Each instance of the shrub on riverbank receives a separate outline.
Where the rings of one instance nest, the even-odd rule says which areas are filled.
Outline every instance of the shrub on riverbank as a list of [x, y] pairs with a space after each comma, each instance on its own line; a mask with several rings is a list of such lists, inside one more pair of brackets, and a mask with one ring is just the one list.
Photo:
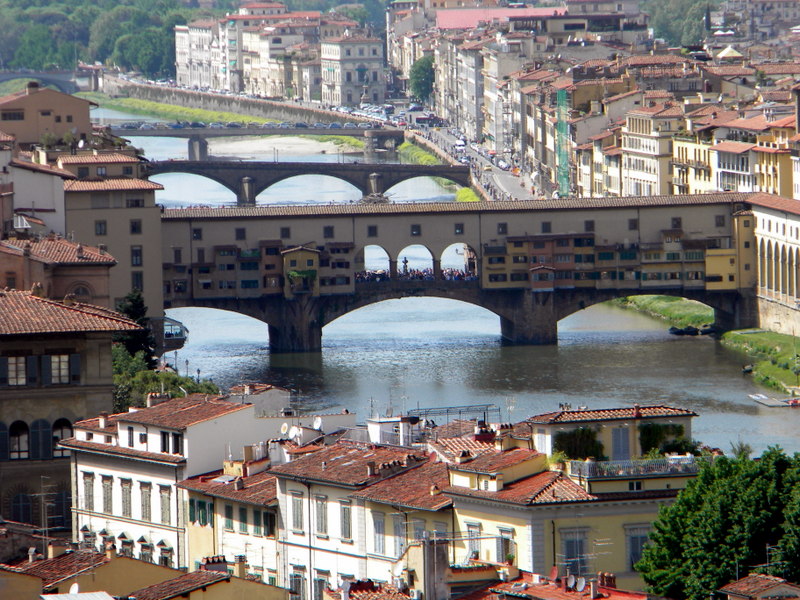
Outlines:
[[800, 362], [797, 358], [798, 340], [794, 336], [759, 330], [729, 331], [722, 336], [721, 342], [724, 346], [742, 352], [753, 365], [753, 375], [755, 380], [764, 385], [784, 391], [786, 387], [797, 387]]
[[698, 326], [715, 322], [713, 309], [701, 303], [696, 301], [678, 297], [658, 295], [641, 295], [639, 296], [631, 296], [619, 299], [614, 303], [625, 308], [633, 309], [663, 320], [676, 327]]
[[397, 149], [398, 152], [403, 162], [424, 165], [439, 165], [443, 163], [434, 155], [413, 144], [408, 142], [403, 142]]
[[471, 188], [467, 187], [462, 187], [456, 192], [456, 196], [455, 198], [457, 202], [478, 202], [481, 200], [477, 195]]

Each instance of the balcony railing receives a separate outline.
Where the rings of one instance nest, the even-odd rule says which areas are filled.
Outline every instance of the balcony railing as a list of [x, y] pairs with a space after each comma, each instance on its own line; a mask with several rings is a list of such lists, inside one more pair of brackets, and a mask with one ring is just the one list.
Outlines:
[[567, 461], [567, 473], [574, 477], [589, 479], [604, 479], [653, 476], [695, 474], [708, 459], [689, 455], [647, 460], [603, 461], [598, 462], [590, 461]]

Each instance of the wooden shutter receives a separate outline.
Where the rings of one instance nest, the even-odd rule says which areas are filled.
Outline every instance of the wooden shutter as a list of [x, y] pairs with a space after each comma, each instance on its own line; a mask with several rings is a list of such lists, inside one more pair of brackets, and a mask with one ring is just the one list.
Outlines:
[[81, 358], [80, 354], [70, 354], [69, 361], [70, 383], [75, 384], [81, 384]]
[[26, 380], [28, 385], [36, 385], [38, 381], [38, 370], [39, 360], [37, 356], [26, 356]]
[[42, 385], [52, 385], [52, 372], [51, 368], [52, 364], [50, 355], [43, 355], [41, 358], [41, 379]]
[[46, 460], [52, 458], [52, 429], [50, 423], [42, 418], [32, 423], [30, 431], [30, 457], [34, 460]]

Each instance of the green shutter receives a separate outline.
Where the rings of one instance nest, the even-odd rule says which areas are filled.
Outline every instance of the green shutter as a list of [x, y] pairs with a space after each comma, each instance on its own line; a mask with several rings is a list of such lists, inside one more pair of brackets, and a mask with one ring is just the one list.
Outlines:
[[189, 519], [190, 523], [191, 523], [195, 522], [196, 518], [196, 507], [195, 500], [190, 498], [189, 501]]

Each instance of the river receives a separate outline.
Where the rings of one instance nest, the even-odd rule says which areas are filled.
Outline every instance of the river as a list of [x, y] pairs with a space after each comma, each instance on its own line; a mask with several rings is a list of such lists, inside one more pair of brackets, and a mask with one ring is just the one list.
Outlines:
[[[598, 408], [660, 403], [692, 409], [700, 415], [693, 424], [693, 438], [729, 452], [733, 442], [747, 442], [758, 453], [775, 444], [791, 452], [800, 451], [800, 438], [795, 434], [800, 423], [800, 410], [765, 407], [752, 401], [747, 394], [765, 391], [740, 373], [744, 359], [708, 337], [670, 337], [663, 323], [634, 312], [607, 305], [594, 306], [560, 321], [558, 346], [516, 347], [501, 344], [499, 318], [482, 308], [451, 300], [411, 298], [381, 302], [346, 315], [323, 328], [323, 348], [320, 353], [296, 355], [269, 355], [267, 325], [242, 315], [209, 309], [187, 308], [168, 310], [168, 315], [183, 322], [191, 330], [186, 348], [165, 357], [184, 373], [211, 378], [223, 388], [242, 381], [267, 381], [293, 390], [298, 407], [311, 411], [355, 410], [362, 420], [373, 410], [382, 412], [420, 407], [493, 403], [501, 407], [503, 420], [518, 421], [530, 415], [557, 410], [559, 403]], [[194, 176], [166, 175], [155, 178], [167, 187], [157, 199], [168, 206], [232, 202], [231, 193]], [[349, 201], [352, 189], [334, 193], [329, 177], [323, 183], [310, 177], [290, 179], [283, 190], [268, 190], [258, 198], [258, 202]], [[186, 158], [186, 141], [170, 138], [131, 138], [151, 158]], [[432, 180], [415, 180], [408, 190], [391, 190], [404, 200], [453, 198]], [[426, 266], [426, 256], [416, 248], [408, 248], [409, 266]], [[247, 151], [243, 152], [244, 159], [273, 160]], [[368, 264], [379, 267], [380, 257], [367, 255]], [[317, 155], [314, 160], [340, 160], [333, 155]], [[450, 266], [458, 266], [458, 254], [452, 254]]]

